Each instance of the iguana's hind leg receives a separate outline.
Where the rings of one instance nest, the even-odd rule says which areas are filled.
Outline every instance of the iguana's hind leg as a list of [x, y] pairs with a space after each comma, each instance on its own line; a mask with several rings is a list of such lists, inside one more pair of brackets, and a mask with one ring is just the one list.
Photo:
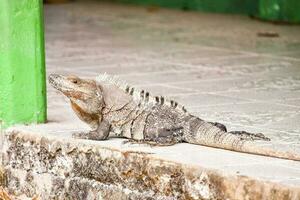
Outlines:
[[175, 128], [158, 128], [151, 134], [146, 134], [146, 138], [145, 136], [144, 142], [152, 145], [161, 146], [166, 146], [175, 145], [173, 144], [179, 143], [183, 141], [183, 127], [177, 127]]
[[265, 134], [259, 133], [251, 133], [244, 131], [232, 131], [228, 133], [230, 133], [238, 136], [243, 140], [252, 140], [250, 141], [256, 140], [261, 140], [268, 141], [272, 140], [264, 135]]
[[123, 144], [128, 144], [126, 143], [133, 144], [145, 144], [151, 146], [170, 146], [175, 144], [179, 142], [171, 141], [160, 141], [140, 140], [129, 139], [125, 141], [124, 140]]
[[93, 130], [89, 132], [85, 132], [73, 133], [72, 135], [74, 138], [81, 139], [100, 140], [106, 140], [108, 138], [111, 126], [110, 125], [110, 124], [105, 121], [101, 121], [103, 122], [100, 122], [97, 128], [98, 129]]
[[143, 143], [148, 144], [152, 146], [168, 146], [173, 145], [177, 143], [179, 143], [183, 141], [183, 127], [179, 127], [175, 128], [158, 128], [154, 130], [152, 129], [153, 130], [149, 133], [145, 133], [145, 138], [140, 140], [129, 139], [126, 143], [128, 142], [133, 143], [139, 143], [139, 144]]

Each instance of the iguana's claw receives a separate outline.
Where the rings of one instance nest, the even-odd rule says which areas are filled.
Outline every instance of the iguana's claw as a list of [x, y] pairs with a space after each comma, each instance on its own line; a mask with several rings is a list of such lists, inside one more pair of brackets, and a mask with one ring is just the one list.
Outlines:
[[76, 139], [89, 139], [89, 133], [83, 132], [74, 132], [73, 134], [72, 132], [72, 137]]
[[138, 140], [128, 139], [122, 142], [123, 145], [128, 144], [147, 144], [147, 143], [141, 140]]

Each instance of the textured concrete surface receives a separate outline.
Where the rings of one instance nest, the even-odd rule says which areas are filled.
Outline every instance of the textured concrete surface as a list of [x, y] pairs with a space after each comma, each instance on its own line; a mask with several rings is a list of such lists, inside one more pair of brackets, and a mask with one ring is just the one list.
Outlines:
[[[103, 72], [118, 74], [123, 79], [133, 84], [147, 89], [156, 94], [170, 96], [187, 106], [188, 110], [206, 120], [222, 122], [231, 130], [235, 129], [262, 132], [272, 139], [273, 148], [288, 148], [300, 154], [300, 26], [279, 26], [252, 20], [243, 16], [207, 14], [159, 9], [151, 10], [142, 7], [85, 1], [78, 1], [70, 4], [50, 5], [45, 6], [47, 73], [55, 73], [73, 74], [92, 78]], [[284, 196], [276, 196], [277, 199], [297, 199], [300, 185], [300, 162], [258, 156], [187, 144], [180, 144], [173, 146], [152, 148], [148, 146], [123, 144], [123, 139], [112, 138], [107, 141], [76, 141], [77, 145], [84, 145], [125, 152], [136, 151], [149, 152], [155, 158], [177, 163], [200, 170], [204, 169], [228, 178], [226, 184], [233, 184], [225, 189], [214, 183], [222, 191], [233, 192], [241, 186], [245, 190], [254, 190], [266, 199], [278, 191], [291, 191]], [[28, 135], [35, 135], [37, 141], [43, 135], [54, 140], [70, 141], [70, 133], [87, 130], [87, 126], [76, 118], [65, 98], [52, 89], [48, 88], [49, 123], [36, 126], [25, 126], [13, 128], [19, 130], [18, 137], [22, 138]], [[239, 190], [227, 198], [233, 199], [257, 199], [252, 191], [248, 196]], [[25, 167], [19, 163], [8, 167], [12, 174], [23, 174], [22, 177], [26, 176]], [[29, 143], [20, 138], [20, 149], [34, 149], [38, 142]], [[257, 32], [274, 32], [280, 35], [275, 38], [257, 37]], [[58, 173], [45, 168], [45, 176]], [[18, 163], [24, 158], [16, 156], [12, 162]], [[239, 180], [244, 178], [251, 181], [251, 185]], [[85, 187], [83, 183], [75, 182], [80, 187]], [[272, 190], [272, 184], [276, 184], [276, 190]], [[12, 141], [9, 146], [16, 150]], [[102, 187], [97, 178], [98, 182], [95, 187]], [[36, 160], [41, 159], [34, 154]], [[217, 194], [212, 191], [209, 195]], [[123, 194], [121, 189], [118, 193]], [[17, 150], [14, 155], [18, 155]]]
[[[272, 138], [274, 142], [291, 146], [300, 152], [299, 147], [299, 139], [300, 99], [300, 26], [278, 26], [251, 20], [243, 16], [219, 15], [184, 12], [160, 9], [154, 12], [149, 12], [146, 8], [114, 4], [95, 3], [80, 2], [56, 6], [46, 5], [46, 40], [48, 73], [54, 72], [80, 75], [86, 77], [94, 77], [103, 72], [118, 74], [123, 79], [135, 85], [146, 88], [154, 93], [170, 96], [187, 106], [189, 110], [207, 120], [224, 122], [231, 130], [235, 128], [261, 132]], [[256, 36], [258, 32], [275, 32], [279, 34], [279, 38], [265, 38]], [[50, 99], [49, 111], [50, 121], [53, 115], [52, 108], [57, 107], [58, 102], [53, 103]], [[50, 98], [59, 98], [51, 87], [48, 92]]]

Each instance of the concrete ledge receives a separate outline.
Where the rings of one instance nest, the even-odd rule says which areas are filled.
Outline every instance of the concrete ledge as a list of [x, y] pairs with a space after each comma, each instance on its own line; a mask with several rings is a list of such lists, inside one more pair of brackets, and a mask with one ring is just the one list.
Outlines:
[[7, 132], [5, 143], [4, 163], [7, 176], [7, 185], [9, 192], [15, 195], [25, 194], [29, 197], [39, 196], [43, 199], [154, 199], [268, 199], [300, 199], [300, 188], [254, 179], [246, 176], [229, 174], [196, 166], [179, 163], [160, 158], [155, 154], [144, 152], [124, 150], [87, 143], [80, 140], [67, 139], [48, 135], [44, 136], [15, 130]]

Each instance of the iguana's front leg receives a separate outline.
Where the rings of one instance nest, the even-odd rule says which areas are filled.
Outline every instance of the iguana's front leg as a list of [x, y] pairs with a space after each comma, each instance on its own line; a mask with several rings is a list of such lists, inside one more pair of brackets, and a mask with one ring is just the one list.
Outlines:
[[108, 137], [110, 132], [111, 126], [107, 121], [101, 121], [96, 129], [86, 133], [82, 132], [78, 133], [74, 133], [71, 135], [75, 138], [82, 139], [99, 140], [106, 140]]

